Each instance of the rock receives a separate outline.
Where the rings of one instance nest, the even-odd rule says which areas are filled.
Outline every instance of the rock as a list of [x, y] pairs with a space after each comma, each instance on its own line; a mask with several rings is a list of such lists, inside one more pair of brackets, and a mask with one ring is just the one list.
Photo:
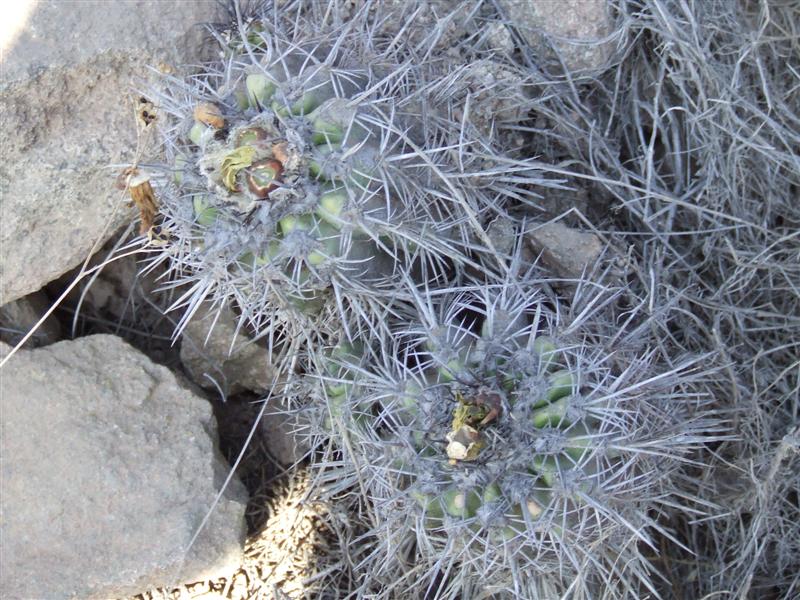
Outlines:
[[[464, 117], [464, 110], [469, 107], [468, 120], [484, 136], [491, 139], [497, 122], [517, 123], [525, 118], [528, 104], [523, 78], [517, 73], [507, 68], [501, 63], [491, 60], [478, 60], [470, 63], [464, 70], [457, 84], [453, 86], [453, 94], [460, 88], [462, 93], [470, 98], [468, 106], [465, 102], [464, 108], [455, 109], [452, 116], [461, 121]], [[523, 141], [521, 137], [515, 144], [522, 145]]]
[[[83, 300], [83, 310], [87, 306], [119, 322], [146, 321], [150, 323], [162, 317], [161, 312], [143, 302], [144, 297], [153, 297], [158, 286], [155, 275], [150, 273], [141, 276], [137, 256], [127, 256], [109, 262], [97, 274], [97, 278], [86, 279], [86, 288]], [[98, 265], [108, 258], [110, 248], [104, 248], [93, 257], [89, 264], [90, 268]], [[76, 303], [84, 290], [82, 284], [69, 295], [66, 300]], [[78, 273], [79, 269], [58, 280], [65, 288]]]
[[259, 422], [259, 432], [267, 449], [276, 460], [285, 467], [289, 467], [298, 463], [311, 452], [310, 445], [306, 436], [300, 433], [302, 428], [298, 423], [297, 417], [288, 410], [285, 404], [277, 398], [273, 398], [265, 410]]
[[417, 43], [422, 43], [436, 35], [435, 49], [444, 54], [457, 58], [460, 54], [458, 41], [470, 25], [470, 4], [466, 2], [443, 2], [439, 0], [383, 0], [376, 2], [369, 0], [357, 0], [351, 4], [356, 8], [361, 8], [366, 4], [374, 15], [375, 26], [380, 35], [387, 36], [401, 35]]
[[487, 235], [492, 244], [497, 252], [505, 255], [509, 255], [513, 254], [514, 247], [517, 241], [519, 233], [514, 220], [503, 216], [499, 216], [489, 224], [486, 230]]
[[80, 2], [43, 1], [36, 3], [18, 38], [4, 51], [0, 109], [4, 140], [0, 179], [0, 287], [3, 291], [2, 305], [36, 290], [83, 261], [99, 237], [107, 238], [137, 213], [121, 203], [125, 195], [113, 186], [119, 170], [112, 167], [133, 161], [137, 142], [137, 128], [133, 105], [140, 95], [133, 90], [147, 88], [155, 79], [147, 65], [161, 65], [164, 70], [200, 60], [205, 34], [199, 23], [220, 19], [220, 4], [213, 0], [189, 2], [150, 0], [131, 2], [108, 2], [104, 0], [87, 0]]
[[16, 354], [5, 367], [0, 380], [3, 416], [0, 461], [3, 483], [1, 532], [3, 544], [0, 584], [4, 598], [104, 598], [125, 596], [153, 586], [211, 577], [236, 567], [242, 559], [246, 494], [237, 479], [228, 486], [191, 549], [189, 543], [214, 502], [228, 469], [215, 449], [216, 427], [209, 404], [178, 384], [175, 376], [113, 335], [95, 335]]
[[511, 55], [514, 51], [515, 46], [513, 38], [507, 27], [503, 23], [497, 22], [487, 24], [487, 30], [486, 35], [489, 47], [502, 54]]
[[[17, 344], [36, 324], [51, 306], [50, 300], [44, 292], [38, 291], [0, 307], [0, 341], [13, 345]], [[61, 339], [61, 329], [57, 320], [51, 316], [43, 322], [24, 347], [30, 348], [52, 344]]]
[[246, 390], [260, 393], [269, 389], [274, 373], [268, 362], [269, 356], [267, 349], [255, 343], [240, 331], [237, 334], [237, 318], [230, 309], [225, 308], [220, 311], [213, 309], [200, 310], [189, 322], [183, 332], [181, 348], [181, 360], [190, 378], [198, 385], [204, 388], [216, 390], [218, 385], [226, 395], [233, 395]]
[[609, 0], [497, 0], [506, 18], [520, 33], [528, 44], [538, 52], [540, 57], [555, 58], [554, 48], [570, 72], [588, 71], [602, 68], [611, 56], [614, 48], [614, 41], [610, 37], [614, 30], [615, 24], [610, 11]]
[[592, 233], [572, 229], [558, 222], [554, 222], [539, 226], [535, 229], [527, 233], [528, 240], [535, 254], [540, 255], [543, 263], [553, 271], [556, 276], [566, 279], [575, 280], [580, 279], [584, 272], [590, 270], [603, 251], [603, 244], [599, 237]]

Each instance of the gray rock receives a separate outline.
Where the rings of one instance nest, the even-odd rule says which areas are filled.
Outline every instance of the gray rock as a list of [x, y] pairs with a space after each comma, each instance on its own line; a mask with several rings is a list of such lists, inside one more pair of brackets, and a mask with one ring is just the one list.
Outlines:
[[[4, 305], [0, 309], [0, 341], [13, 345], [19, 342], [37, 323], [50, 307], [51, 303], [45, 292], [38, 291]], [[52, 344], [61, 338], [61, 329], [57, 320], [51, 316], [43, 322], [26, 344], [28, 348]]]
[[284, 466], [289, 467], [300, 462], [311, 450], [307, 437], [302, 434], [302, 427], [298, 422], [297, 416], [288, 410], [286, 403], [275, 397], [266, 408], [259, 423], [260, 434], [266, 447], [274, 458]]
[[[468, 90], [471, 97], [469, 105], [469, 121], [484, 135], [488, 137], [494, 135], [493, 128], [496, 121], [518, 122], [524, 118], [527, 104], [525, 87], [522, 78], [516, 73], [504, 67], [501, 63], [491, 60], [479, 60], [470, 63], [466, 68], [458, 85]], [[464, 118], [464, 108], [455, 109], [452, 116], [460, 121]], [[522, 145], [523, 139], [516, 140], [516, 145]]]
[[228, 487], [192, 548], [188, 546], [214, 501], [228, 468], [215, 449], [216, 428], [210, 405], [181, 386], [166, 368], [158, 366], [115, 336], [97, 335], [16, 354], [6, 365], [0, 379], [3, 417], [0, 462], [3, 485], [0, 527], [3, 543], [0, 583], [4, 598], [110, 598], [136, 593], [148, 587], [210, 577], [233, 568], [240, 562], [244, 532], [245, 491], [237, 480]]
[[181, 348], [181, 361], [189, 376], [197, 385], [210, 390], [220, 387], [226, 395], [231, 395], [244, 391], [263, 392], [269, 389], [274, 373], [268, 362], [269, 356], [267, 349], [253, 342], [241, 331], [237, 332], [237, 318], [228, 308], [220, 310], [201, 309], [189, 322], [183, 332]]
[[561, 216], [571, 211], [576, 211], [584, 215], [588, 212], [590, 201], [589, 193], [583, 187], [577, 187], [573, 189], [565, 189], [543, 188], [539, 191], [541, 198], [537, 199], [537, 208], [541, 210], [544, 214], [552, 218]]
[[188, 2], [149, 0], [118, 2], [87, 0], [80, 2], [38, 1], [19, 36], [4, 54], [0, 109], [3, 138], [3, 160], [0, 165], [0, 287], [3, 291], [2, 305], [36, 290], [82, 261], [99, 237], [107, 238], [137, 213], [122, 203], [123, 193], [113, 187], [120, 166], [133, 160], [137, 142], [137, 127], [134, 115], [135, 89], [145, 89], [155, 80], [149, 64], [170, 68], [199, 60], [205, 35], [198, 23], [220, 19], [220, 4], [213, 0]]
[[[149, 323], [161, 316], [160, 311], [147, 305], [142, 299], [157, 298], [158, 281], [156, 276], [161, 272], [141, 274], [142, 267], [136, 256], [126, 256], [109, 262], [94, 277], [86, 280], [86, 290], [81, 285], [66, 297], [68, 301], [77, 302], [83, 293], [83, 307], [89, 305], [97, 311], [101, 311], [120, 321], [143, 321]], [[97, 253], [89, 263], [90, 269], [108, 259], [109, 254], [105, 249]], [[76, 273], [68, 273], [65, 278], [58, 280], [65, 288]], [[154, 311], [159, 314], [148, 314]]]
[[578, 72], [602, 68], [612, 54], [614, 47], [612, 36], [615, 24], [610, 12], [611, 8], [608, 0], [497, 0], [509, 21], [541, 56], [552, 58], [555, 50], [561, 57], [569, 71]]
[[599, 237], [592, 233], [572, 229], [558, 222], [554, 222], [538, 226], [527, 234], [528, 240], [535, 254], [540, 255], [543, 263], [553, 271], [556, 276], [573, 280], [580, 279], [584, 272], [590, 270], [603, 251], [603, 244]]
[[499, 216], [493, 221], [489, 225], [486, 231], [488, 237], [497, 252], [507, 255], [511, 255], [519, 234], [518, 229], [513, 220], [503, 216]]
[[514, 51], [515, 46], [513, 38], [507, 27], [503, 23], [497, 22], [487, 24], [487, 29], [486, 36], [490, 47], [500, 53], [511, 55]]

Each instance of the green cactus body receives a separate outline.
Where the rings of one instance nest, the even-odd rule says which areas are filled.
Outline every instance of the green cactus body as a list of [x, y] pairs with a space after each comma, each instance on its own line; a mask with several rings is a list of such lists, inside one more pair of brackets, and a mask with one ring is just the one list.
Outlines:
[[[276, 100], [270, 100], [282, 84], [262, 74], [249, 74], [246, 80], [248, 110], [262, 111], [256, 116], [242, 119], [241, 123], [230, 128], [225, 140], [218, 140], [210, 127], [198, 122], [193, 125], [186, 141], [199, 149], [196, 163], [211, 193], [194, 194], [195, 224], [217, 236], [249, 218], [259, 210], [268, 210], [268, 223], [273, 223], [271, 237], [259, 242], [258, 246], [283, 249], [280, 253], [271, 251], [266, 258], [251, 246], [240, 251], [235, 264], [249, 272], [257, 272], [260, 266], [284, 259], [285, 282], [293, 284], [281, 294], [306, 314], [314, 306], [322, 307], [324, 303], [308, 304], [310, 285], [321, 290], [333, 274], [339, 272], [349, 278], [353, 273], [376, 274], [381, 251], [369, 238], [377, 234], [366, 229], [362, 216], [365, 212], [374, 217], [376, 201], [373, 197], [361, 200], [370, 184], [369, 174], [376, 160], [374, 147], [365, 146], [364, 157], [360, 158], [360, 145], [350, 140], [350, 133], [357, 131], [359, 140], [368, 137], [370, 131], [360, 126], [346, 127], [341, 118], [355, 118], [355, 110], [341, 108], [341, 98], [324, 98], [325, 90], [317, 90], [292, 110], [275, 110]], [[289, 182], [302, 185], [308, 199], [294, 205], [285, 203], [280, 189]], [[268, 116], [272, 111], [276, 116], [301, 118], [303, 123], [277, 124]], [[185, 171], [188, 160], [184, 153], [177, 168]], [[216, 234], [220, 216], [225, 216], [225, 227]], [[319, 274], [320, 280], [312, 283], [310, 273]]]
[[557, 366], [558, 350], [554, 342], [550, 337], [544, 336], [537, 336], [532, 345], [533, 352], [539, 357], [542, 370], [549, 371]]
[[322, 73], [315, 73], [310, 78], [300, 77], [282, 82], [273, 95], [271, 106], [274, 113], [280, 117], [299, 116], [310, 116], [322, 103], [337, 96], [329, 77]]
[[246, 100], [249, 106], [255, 108], [262, 107], [266, 107], [275, 92], [276, 84], [264, 75], [260, 73], [255, 73], [247, 76], [246, 81]]
[[561, 370], [552, 374], [547, 380], [548, 386], [547, 390], [545, 394], [544, 401], [548, 404], [552, 403], [572, 393], [574, 386], [574, 377], [569, 371]]
[[516, 539], [523, 538], [528, 534], [530, 525], [539, 520], [547, 511], [552, 500], [552, 496], [549, 492], [542, 490], [534, 490], [526, 501], [516, 505], [508, 512], [504, 514], [505, 520], [505, 524], [501, 531], [502, 538], [508, 541], [512, 541]]
[[411, 490], [410, 495], [417, 505], [423, 511], [425, 525], [430, 528], [435, 529], [443, 526], [445, 511], [442, 498], [436, 497], [432, 497], [416, 490]]
[[557, 427], [568, 422], [567, 416], [569, 404], [569, 398], [563, 397], [535, 410], [532, 413], [532, 421], [535, 427], [542, 428], [549, 426]]
[[[257, 18], [237, 19], [237, 28], [222, 35], [224, 59], [181, 81], [170, 77], [163, 95], [166, 151], [172, 163], [165, 166], [159, 208], [170, 242], [149, 254], [189, 290], [176, 305], [194, 310], [201, 302], [234, 303], [243, 324], [276, 347], [280, 369], [310, 397], [314, 442], [334, 440], [336, 454], [361, 453], [355, 461], [342, 460], [343, 481], [363, 485], [389, 547], [419, 554], [421, 569], [454, 572], [458, 565], [519, 584], [519, 566], [537, 565], [536, 574], [554, 572], [594, 544], [604, 549], [606, 524], [615, 536], [629, 526], [616, 490], [636, 489], [641, 467], [630, 457], [643, 427], [607, 384], [621, 374], [611, 371], [598, 335], [581, 337], [558, 318], [572, 307], [549, 308], [556, 299], [543, 303], [516, 271], [522, 261], [496, 249], [486, 230], [490, 220], [536, 202], [543, 186], [561, 187], [542, 175], [536, 159], [521, 156], [519, 138], [528, 128], [508, 115], [532, 115], [527, 85], [537, 80], [528, 70], [500, 57], [520, 88], [508, 91], [494, 75], [494, 49], [465, 57], [485, 70], [476, 78], [471, 67], [437, 51], [448, 22], [444, 9], [432, 28], [412, 27], [398, 35], [382, 36], [374, 25], [381, 3], [368, 2], [349, 19], [339, 19], [340, 3], [288, 2], [274, 8], [251, 2]], [[502, 110], [472, 104], [476, 98], [494, 98], [499, 90], [513, 105]], [[381, 575], [408, 579], [399, 561], [387, 557]], [[487, 36], [480, 32], [453, 46], [469, 53], [472, 42], [485, 47]], [[590, 513], [604, 499], [598, 489], [616, 502], [609, 510]], [[577, 541], [559, 556], [555, 540]], [[403, 543], [406, 535], [422, 536], [415, 545]], [[621, 468], [620, 482], [602, 487]], [[634, 457], [649, 466], [644, 450]]]
[[342, 188], [335, 188], [324, 192], [320, 196], [319, 205], [316, 210], [316, 215], [338, 230], [344, 225], [342, 215], [348, 202], [347, 192]]
[[[481, 338], [470, 344], [465, 342], [460, 345], [459, 358], [451, 359], [437, 370], [439, 383], [448, 385], [454, 392], [457, 403], [451, 414], [450, 431], [446, 436], [450, 443], [440, 460], [448, 462], [441, 472], [455, 481], [469, 464], [488, 460], [494, 450], [492, 440], [503, 434], [509, 416], [502, 413], [508, 408], [527, 411], [529, 422], [518, 432], [534, 444], [540, 430], [565, 432], [566, 438], [565, 447], [553, 453], [532, 454], [527, 462], [530, 480], [552, 489], [557, 486], [563, 473], [579, 467], [582, 457], [591, 451], [591, 439], [585, 426], [570, 428], [577, 414], [571, 407], [574, 403], [575, 378], [569, 370], [562, 370], [550, 373], [550, 366], [562, 362], [556, 345], [547, 337], [547, 343], [533, 343], [531, 371], [520, 370], [517, 377], [499, 376], [498, 363], [517, 369], [511, 354], [504, 357], [476, 351], [486, 342], [498, 335], [505, 335], [504, 327], [495, 333], [484, 325]], [[509, 480], [502, 477], [479, 488], [471, 489], [448, 488], [443, 494], [445, 512], [452, 517], [459, 517], [466, 520], [473, 519], [481, 506], [500, 504], [516, 525], [510, 526], [498, 522], [498, 527], [510, 527], [515, 536], [519, 534], [521, 525], [540, 518], [549, 504], [552, 492], [540, 489], [521, 501], [512, 499], [504, 489], [510, 485]], [[540, 396], [520, 397], [516, 389], [517, 382], [530, 377], [538, 378], [540, 382], [534, 389], [543, 390]], [[483, 374], [484, 385], [479, 387], [464, 387], [455, 373]], [[427, 344], [433, 355], [449, 346], [441, 341], [432, 341]], [[522, 329], [525, 323], [516, 323], [513, 328]], [[571, 435], [584, 434], [573, 442]], [[464, 427], [468, 428], [468, 435], [460, 435]], [[545, 361], [549, 368], [538, 368]]]
[[208, 227], [214, 224], [219, 213], [220, 212], [211, 205], [207, 196], [200, 194], [198, 194], [193, 197], [193, 206], [194, 212], [197, 222], [200, 226]]
[[[249, 7], [255, 13], [232, 28], [215, 31], [224, 59], [185, 79], [167, 78], [163, 91], [165, 147], [173, 160], [174, 184], [159, 190], [160, 210], [170, 240], [161, 256], [176, 279], [199, 282], [183, 305], [194, 306], [200, 297], [221, 305], [233, 301], [242, 319], [259, 334], [272, 329], [289, 332], [281, 340], [304, 338], [322, 346], [350, 330], [385, 328], [387, 309], [396, 301], [409, 302], [411, 285], [443, 282], [469, 264], [487, 263], [502, 268], [485, 230], [486, 222], [501, 206], [510, 183], [497, 176], [499, 166], [518, 153], [505, 112], [483, 109], [481, 128], [456, 116], [478, 79], [448, 68], [402, 35], [393, 41], [377, 37], [369, 10], [358, 10], [358, 18], [341, 22], [317, 12], [324, 3], [293, 2], [273, 11], [266, 1]], [[530, 165], [514, 166], [518, 200], [535, 198], [534, 183], [544, 181], [531, 158]]]
[[333, 379], [339, 379], [342, 381], [331, 381], [325, 385], [328, 394], [331, 396], [340, 396], [346, 394], [351, 387], [354, 376], [351, 370], [342, 365], [350, 364], [361, 361], [364, 353], [364, 348], [360, 345], [343, 342], [338, 345], [325, 352], [323, 359], [324, 363], [323, 367], [326, 374]]
[[354, 365], [364, 361], [365, 349], [360, 343], [341, 342], [337, 346], [324, 350], [321, 360], [321, 367], [326, 376], [321, 383], [323, 387], [327, 413], [324, 420], [324, 426], [331, 431], [340, 433], [344, 430], [357, 435], [371, 426], [373, 420], [371, 404], [365, 401], [351, 401], [356, 396], [359, 385], [357, 374], [345, 365]]
[[[298, 56], [288, 56], [284, 64], [297, 67], [299, 72], [287, 78], [278, 65], [247, 74], [230, 101], [240, 112], [226, 111], [223, 128], [193, 120], [175, 164], [176, 182], [192, 195], [193, 220], [187, 230], [192, 252], [216, 252], [230, 253], [225, 270], [234, 286], [239, 275], [247, 279], [245, 288], [264, 299], [264, 290], [275, 289], [275, 305], [295, 307], [307, 316], [325, 308], [327, 295], [320, 293], [336, 281], [341, 292], [365, 289], [401, 270], [386, 265], [404, 248], [420, 251], [411, 231], [396, 236], [391, 220], [399, 217], [412, 224], [421, 205], [392, 198], [395, 188], [380, 182], [379, 164], [387, 158], [379, 145], [386, 131], [363, 124], [357, 104], [335, 94], [362, 92], [367, 82], [359, 75], [351, 75], [334, 86], [328, 69], [309, 68], [310, 76], [302, 72], [305, 61]], [[242, 309], [263, 312], [261, 305], [248, 306], [246, 297]], [[209, 262], [198, 254], [198, 271]], [[184, 226], [178, 217], [174, 225]], [[382, 248], [391, 249], [391, 258]]]
[[[631, 532], [631, 523], [644, 526], [637, 518], [639, 482], [648, 475], [633, 465], [651, 457], [650, 449], [637, 453], [635, 439], [643, 433], [659, 436], [658, 424], [664, 413], [658, 406], [641, 418], [635, 411], [650, 402], [637, 381], [619, 382], [621, 375], [608, 369], [604, 346], [590, 347], [576, 333], [560, 334], [557, 315], [548, 315], [530, 290], [511, 294], [507, 288], [478, 289], [451, 295], [438, 302], [427, 297], [416, 311], [420, 322], [397, 327], [401, 333], [380, 347], [380, 369], [353, 360], [354, 382], [347, 397], [351, 414], [370, 414], [369, 424], [350, 417], [348, 452], [357, 453], [358, 480], [374, 503], [379, 536], [411, 537], [415, 564], [440, 565], [444, 557], [454, 569], [463, 569], [477, 577], [512, 577], [522, 566], [544, 578], [560, 570], [566, 557], [590, 551], [588, 566], [607, 559], [612, 567], [621, 556], [637, 561], [608, 536], [637, 542], [639, 531]], [[651, 484], [657, 502], [662, 490], [654, 474]], [[632, 403], [619, 402], [623, 395], [631, 393]]]
[[197, 146], [201, 146], [208, 142], [213, 137], [214, 131], [213, 129], [199, 122], [194, 122], [188, 134], [188, 139]]
[[465, 519], [469, 519], [474, 517], [478, 509], [483, 504], [483, 500], [480, 494], [474, 490], [466, 491], [452, 488], [445, 491], [443, 495], [443, 502], [446, 512], [451, 516]]

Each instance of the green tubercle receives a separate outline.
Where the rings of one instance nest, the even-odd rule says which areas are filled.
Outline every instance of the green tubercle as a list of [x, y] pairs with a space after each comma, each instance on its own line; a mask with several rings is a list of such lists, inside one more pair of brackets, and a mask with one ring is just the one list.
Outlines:
[[319, 205], [316, 210], [317, 215], [326, 222], [338, 230], [343, 224], [340, 217], [344, 209], [347, 204], [348, 198], [346, 191], [342, 188], [339, 188], [323, 193], [320, 197]]
[[310, 264], [314, 266], [319, 266], [328, 260], [333, 257], [339, 257], [341, 254], [341, 236], [338, 230], [325, 222], [319, 222], [316, 224], [317, 240], [322, 248], [318, 251], [314, 251], [310, 253], [307, 259]]
[[426, 516], [429, 520], [428, 524], [431, 526], [439, 526], [444, 516], [444, 511], [441, 499], [437, 498], [432, 498], [428, 495], [416, 490], [412, 490], [409, 495], [424, 509]]
[[313, 121], [313, 131], [311, 139], [314, 145], [318, 145], [336, 143], [341, 143], [344, 138], [344, 130], [338, 125], [318, 118]]
[[219, 214], [217, 209], [210, 206], [207, 197], [201, 194], [193, 195], [193, 206], [196, 222], [203, 227], [209, 227], [214, 224]]
[[439, 379], [444, 383], [449, 383], [455, 381], [457, 376], [464, 371], [465, 366], [463, 360], [460, 358], [454, 358], [449, 361], [438, 369]]
[[542, 428], [549, 426], [555, 427], [568, 424], [567, 418], [567, 413], [569, 406], [569, 397], [564, 397], [544, 407], [534, 410], [531, 418], [535, 427]]
[[274, 93], [276, 88], [275, 84], [262, 74], [258, 73], [248, 75], [246, 79], [247, 98], [249, 105], [255, 108], [261, 107], [265, 107]]
[[308, 163], [309, 173], [314, 179], [331, 181], [333, 178], [332, 174], [326, 172], [326, 159], [335, 152], [341, 151], [341, 145], [333, 143], [325, 143], [314, 147], [314, 155]]
[[312, 112], [320, 105], [320, 100], [315, 93], [308, 92], [303, 94], [301, 98], [288, 107], [284, 104], [276, 100], [271, 103], [272, 110], [278, 115], [282, 117], [307, 115]]
[[248, 270], [252, 270], [258, 267], [270, 264], [278, 254], [280, 250], [280, 242], [274, 240], [268, 243], [267, 251], [261, 253], [254, 251], [249, 251], [242, 254], [238, 260], [239, 266]]
[[501, 384], [503, 388], [506, 392], [513, 392], [516, 387], [519, 383], [523, 376], [523, 373], [520, 372], [504, 373], [500, 369]]
[[543, 396], [534, 404], [534, 408], [540, 408], [558, 400], [573, 393], [574, 381], [572, 374], [568, 371], [564, 370], [560, 370], [551, 374], [547, 379], [547, 388]]
[[357, 108], [352, 104], [350, 99], [344, 98], [330, 98], [321, 104], [313, 113], [308, 116], [312, 124], [312, 143], [316, 145], [327, 143], [342, 143], [345, 139], [345, 135], [350, 144], [364, 140], [370, 132], [356, 121]]
[[444, 492], [442, 498], [445, 510], [449, 514], [454, 517], [467, 518], [473, 518], [482, 504], [481, 495], [474, 491], [463, 491], [451, 488]]
[[545, 336], [538, 336], [534, 341], [532, 347], [535, 354], [539, 357], [543, 370], [546, 371], [553, 369], [557, 364], [557, 348], [551, 337]]
[[341, 396], [345, 394], [352, 384], [350, 382], [353, 378], [352, 372], [341, 364], [360, 361], [365, 349], [359, 344], [351, 344], [344, 341], [332, 349], [325, 351], [324, 365], [325, 373], [332, 378], [339, 379], [345, 381], [331, 381], [326, 383], [326, 389], [329, 396]]
[[560, 472], [565, 469], [562, 467], [561, 462], [556, 456], [550, 455], [536, 455], [533, 460], [533, 467], [547, 486], [552, 488]]
[[499, 501], [503, 499], [502, 491], [497, 483], [491, 483], [484, 489], [483, 498], [483, 502], [486, 504], [490, 504], [494, 502]]
[[311, 214], [303, 214], [299, 215], [288, 215], [279, 220], [279, 225], [281, 233], [285, 236], [297, 230], [302, 231], [310, 231], [314, 228], [315, 220]]
[[597, 440], [592, 438], [589, 432], [583, 424], [576, 423], [567, 430], [568, 438], [568, 445], [565, 449], [566, 454], [577, 464], [596, 447]]
[[251, 105], [246, 91], [240, 89], [236, 91], [235, 90], [234, 95], [238, 109], [243, 111], [249, 108]]
[[202, 123], [195, 121], [188, 135], [189, 139], [197, 146], [201, 146], [206, 142], [213, 137], [214, 129], [211, 128]]
[[190, 165], [190, 161], [186, 156], [182, 154], [178, 154], [175, 158], [174, 164], [173, 179], [177, 185], [181, 185], [186, 167]]

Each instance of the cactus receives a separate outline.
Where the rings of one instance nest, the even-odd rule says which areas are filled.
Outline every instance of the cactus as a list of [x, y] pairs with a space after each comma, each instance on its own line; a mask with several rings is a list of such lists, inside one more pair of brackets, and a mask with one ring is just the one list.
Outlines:
[[435, 32], [411, 42], [397, 37], [377, 38], [367, 6], [343, 25], [332, 25], [316, 3], [295, 2], [279, 7], [262, 6], [233, 29], [216, 33], [223, 44], [223, 61], [184, 81], [170, 79], [159, 103], [172, 118], [165, 130], [165, 147], [172, 160], [173, 182], [160, 186], [161, 210], [170, 240], [152, 260], [167, 262], [175, 285], [186, 284], [188, 291], [175, 305], [187, 307], [187, 318], [203, 298], [219, 305], [233, 303], [257, 332], [270, 336], [272, 347], [286, 342], [296, 351], [300, 342], [312, 349], [342, 337], [349, 340], [383, 326], [395, 303], [406, 300], [409, 281], [437, 286], [452, 280], [469, 264], [499, 269], [499, 257], [484, 229], [488, 219], [502, 209], [513, 187], [515, 201], [530, 201], [534, 184], [543, 183], [530, 159], [513, 158], [504, 127], [511, 103], [524, 115], [524, 94], [507, 93], [515, 86], [505, 85], [507, 102], [475, 126], [460, 107], [472, 93], [485, 93], [504, 82], [495, 77], [472, 90], [473, 71], [427, 57], [420, 49], [437, 44]]
[[[689, 366], [655, 375], [646, 359], [634, 356], [597, 308], [574, 315], [565, 307], [548, 308], [557, 300], [543, 298], [522, 278], [493, 286], [478, 284], [466, 291], [447, 293], [437, 301], [420, 293], [417, 325], [400, 327], [397, 334], [385, 340], [378, 360], [354, 360], [352, 372], [345, 376], [346, 357], [341, 353], [336, 376], [350, 385], [337, 399], [340, 445], [349, 455], [355, 471], [339, 477], [363, 486], [374, 507], [374, 545], [365, 579], [380, 582], [386, 597], [421, 592], [437, 598], [474, 597], [513, 590], [517, 598], [556, 597], [572, 589], [577, 597], [625, 597], [632, 589], [644, 593], [651, 585], [649, 564], [641, 549], [653, 545], [654, 515], [681, 493], [675, 475], [703, 432], [714, 432], [702, 410], [691, 414], [676, 382], [676, 373], [687, 379]], [[406, 564], [416, 565], [414, 582], [401, 576]]]

